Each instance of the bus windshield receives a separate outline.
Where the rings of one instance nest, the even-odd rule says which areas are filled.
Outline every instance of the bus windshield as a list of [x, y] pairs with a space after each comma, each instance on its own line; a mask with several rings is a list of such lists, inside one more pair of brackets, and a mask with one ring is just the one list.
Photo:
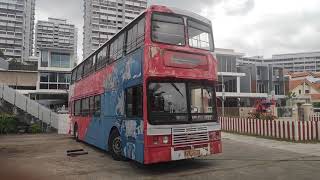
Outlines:
[[188, 38], [189, 44], [191, 47], [208, 50], [213, 50], [213, 43], [211, 29], [210, 27], [199, 23], [191, 20], [189, 20], [188, 23]]
[[153, 14], [152, 19], [152, 40], [158, 42], [176, 45], [185, 45], [184, 21], [183, 18], [174, 16], [159, 14]]
[[151, 124], [170, 124], [189, 123], [206, 122], [215, 121], [216, 117], [215, 116], [214, 108], [215, 104], [215, 94], [213, 86], [204, 85], [200, 83], [169, 82], [153, 82], [149, 84], [148, 88], [149, 116], [149, 120]]
[[[154, 42], [158, 42], [162, 43], [175, 45], [182, 46], [186, 45], [186, 39], [190, 47], [207, 50], [213, 51], [213, 40], [211, 28], [209, 25], [194, 20], [188, 19], [187, 22], [187, 29], [185, 26], [184, 20], [181, 16], [173, 15], [154, 13], [152, 17], [152, 39]], [[186, 28], [188, 32], [188, 38], [186, 38], [185, 33]]]

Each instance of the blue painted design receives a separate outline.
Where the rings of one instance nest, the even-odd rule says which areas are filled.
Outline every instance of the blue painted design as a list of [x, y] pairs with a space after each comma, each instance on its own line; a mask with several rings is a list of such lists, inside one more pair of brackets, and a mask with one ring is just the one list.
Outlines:
[[126, 88], [137, 85], [142, 84], [143, 70], [142, 72], [144, 49], [140, 48], [131, 54], [115, 62], [112, 73], [107, 75], [104, 85], [105, 92], [102, 98], [102, 109], [100, 117], [93, 117], [88, 129], [86, 136], [85, 141], [102, 149], [108, 149], [108, 140], [111, 128], [116, 127], [119, 131], [121, 136], [123, 149], [123, 155], [126, 157], [137, 161], [143, 163], [144, 152], [143, 129], [143, 119], [126, 119], [124, 110], [125, 106], [124, 101], [124, 93]]

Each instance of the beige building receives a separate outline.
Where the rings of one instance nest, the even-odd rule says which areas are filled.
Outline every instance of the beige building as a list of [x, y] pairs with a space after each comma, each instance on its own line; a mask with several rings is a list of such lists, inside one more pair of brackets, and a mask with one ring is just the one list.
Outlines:
[[36, 90], [37, 82], [37, 77], [38, 75], [36, 71], [1, 71], [0, 69], [0, 83], [5, 84], [12, 88], [17, 89], [23, 93], [24, 94], [28, 94], [28, 93]]
[[289, 80], [289, 86], [288, 91], [294, 93], [298, 99], [306, 99], [311, 102], [320, 102], [320, 82], [319, 73], [303, 72], [295, 72], [297, 73], [292, 73], [288, 74]]

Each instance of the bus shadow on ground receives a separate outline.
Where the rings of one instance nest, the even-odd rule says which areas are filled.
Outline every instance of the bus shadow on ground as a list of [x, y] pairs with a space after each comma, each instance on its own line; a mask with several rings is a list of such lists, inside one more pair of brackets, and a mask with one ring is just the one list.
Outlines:
[[[125, 160], [120, 163], [127, 163], [127, 164], [135, 173], [143, 175], [154, 175], [169, 174], [173, 174], [182, 172], [186, 172], [194, 170], [200, 170], [210, 166], [214, 166], [216, 162], [212, 161], [207, 161], [203, 159], [198, 158], [200, 159], [194, 158], [196, 159], [190, 159], [175, 161], [166, 162], [148, 165], [145, 165], [140, 163], [133, 160]], [[108, 156], [111, 160], [111, 154], [108, 152], [85, 142], [80, 141], [82, 144], [89, 147], [93, 150], [103, 154], [100, 156]]]
[[149, 165], [145, 165], [138, 163], [134, 161], [129, 161], [129, 164], [134, 171], [139, 174], [150, 175], [156, 175], [176, 173], [183, 172], [187, 172], [193, 170], [198, 170], [206, 168], [204, 167], [213, 166], [212, 162], [203, 161], [200, 159], [190, 159], [188, 160], [173, 161], [171, 162], [161, 163]]

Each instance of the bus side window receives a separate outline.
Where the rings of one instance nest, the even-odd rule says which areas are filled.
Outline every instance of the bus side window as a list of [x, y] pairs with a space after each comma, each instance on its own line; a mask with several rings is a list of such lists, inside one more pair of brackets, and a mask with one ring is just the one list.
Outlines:
[[94, 97], [94, 102], [95, 106], [94, 113], [95, 116], [100, 116], [101, 110], [101, 97], [102, 96], [98, 95]]
[[123, 50], [124, 42], [124, 33], [122, 33], [117, 39], [117, 46], [116, 55], [117, 53], [116, 58], [116, 60], [120, 59], [123, 55], [123, 52], [124, 48]]
[[87, 116], [89, 113], [89, 98], [86, 98], [82, 99], [82, 109], [81, 107], [82, 111], [81, 112], [82, 116]]
[[81, 100], [76, 100], [74, 104], [74, 115], [76, 116], [80, 116], [81, 114]]
[[131, 118], [141, 118], [143, 113], [142, 108], [143, 108], [142, 104], [143, 100], [142, 86], [137, 86], [129, 88], [128, 88], [125, 93], [125, 103], [126, 113], [126, 117]]
[[115, 61], [116, 59], [116, 54], [117, 46], [117, 42], [115, 39], [110, 45], [109, 55], [109, 59], [108, 63], [111, 63]]
[[93, 114], [94, 114], [95, 107], [94, 96], [91, 96], [89, 99], [89, 104], [90, 112], [88, 113]]
[[139, 47], [143, 45], [145, 32], [145, 17], [143, 18], [138, 22], [138, 26], [137, 39], [137, 47]]

